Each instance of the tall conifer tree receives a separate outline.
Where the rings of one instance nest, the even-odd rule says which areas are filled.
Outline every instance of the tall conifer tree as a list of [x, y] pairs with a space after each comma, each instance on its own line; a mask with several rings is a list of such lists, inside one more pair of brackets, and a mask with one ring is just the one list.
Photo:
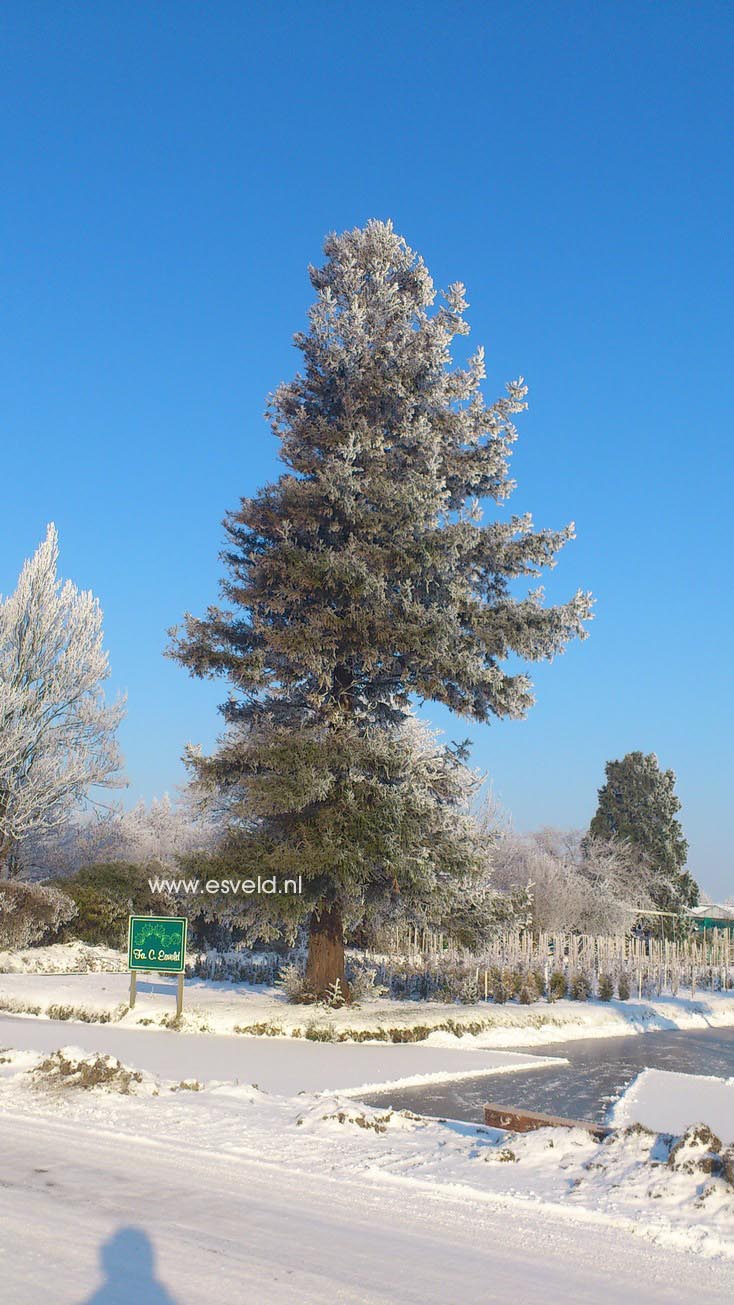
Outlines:
[[457, 757], [439, 748], [429, 760], [410, 728], [410, 699], [431, 699], [468, 718], [523, 717], [533, 701], [528, 675], [506, 668], [507, 658], [550, 659], [583, 631], [592, 600], [581, 591], [562, 605], [544, 606], [540, 588], [518, 598], [509, 586], [519, 578], [539, 576], [574, 530], [534, 530], [529, 515], [482, 522], [481, 499], [501, 504], [513, 490], [507, 463], [516, 433], [512, 418], [526, 406], [523, 379], [509, 384], [503, 397], [488, 405], [479, 390], [485, 373], [481, 348], [462, 366], [452, 366], [451, 341], [468, 333], [464, 287], [452, 284], [438, 305], [429, 270], [388, 223], [370, 221], [366, 227], [327, 237], [324, 267], [309, 269], [316, 296], [308, 332], [295, 336], [304, 368], [272, 396], [269, 413], [286, 471], [227, 517], [224, 594], [229, 610], [211, 608], [202, 620], [187, 615], [184, 631], [175, 635], [172, 653], [197, 676], [223, 675], [232, 688], [223, 710], [229, 729], [214, 757], [191, 757], [200, 780], [236, 792], [254, 822], [238, 844], [248, 863], [302, 870], [308, 887], [299, 906], [283, 908], [308, 913], [310, 928], [309, 977], [317, 990], [343, 973], [343, 921], [389, 893], [420, 897], [476, 862], [471, 833], [459, 820], [467, 785]]
[[592, 837], [624, 839], [643, 857], [652, 877], [651, 894], [658, 908], [667, 911], [677, 911], [698, 902], [698, 886], [686, 867], [688, 844], [677, 816], [682, 806], [675, 792], [676, 775], [672, 770], [661, 771], [656, 755], [634, 751], [619, 760], [606, 762], [606, 781], [599, 791], [598, 807], [589, 827]]

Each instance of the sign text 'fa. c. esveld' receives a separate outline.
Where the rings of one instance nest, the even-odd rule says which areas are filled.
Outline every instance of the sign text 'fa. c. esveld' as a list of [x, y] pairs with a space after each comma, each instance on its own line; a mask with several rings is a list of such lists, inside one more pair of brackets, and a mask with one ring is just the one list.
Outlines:
[[156, 970], [171, 973], [183, 973], [185, 966], [187, 919], [167, 917], [141, 917], [131, 916], [129, 920], [128, 965], [129, 970]]

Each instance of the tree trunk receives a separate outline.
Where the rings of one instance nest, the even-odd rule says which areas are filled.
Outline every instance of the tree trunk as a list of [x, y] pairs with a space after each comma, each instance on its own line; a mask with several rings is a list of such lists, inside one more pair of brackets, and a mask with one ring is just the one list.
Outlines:
[[307, 990], [315, 996], [323, 997], [327, 989], [338, 980], [345, 1000], [350, 999], [345, 974], [345, 958], [343, 924], [339, 906], [331, 905], [313, 911], [309, 924], [309, 945], [305, 979]]
[[0, 880], [5, 880], [12, 879], [17, 872], [17, 857], [14, 857], [14, 845], [12, 840], [8, 839], [0, 843]]

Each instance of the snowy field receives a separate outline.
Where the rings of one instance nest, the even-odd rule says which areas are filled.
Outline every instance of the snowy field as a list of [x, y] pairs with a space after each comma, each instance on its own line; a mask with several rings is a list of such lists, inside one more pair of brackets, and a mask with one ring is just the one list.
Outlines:
[[[544, 1305], [642, 1302], [731, 1301], [734, 1290], [734, 1187], [693, 1164], [669, 1165], [671, 1140], [631, 1129], [599, 1144], [582, 1131], [544, 1130], [518, 1138], [493, 1130], [364, 1107], [344, 1095], [283, 1097], [246, 1085], [165, 1081], [149, 1074], [127, 1075], [112, 1063], [66, 1049], [61, 1057], [6, 1050], [0, 1054], [0, 1271], [6, 1305], [79, 1305], [83, 1302], [200, 1305], [227, 1300], [307, 1305], [327, 1299], [347, 1305], [442, 1305], [544, 1301]], [[351, 1057], [359, 1048], [319, 1046], [308, 1049]]]
[[[174, 983], [140, 981], [135, 1011], [127, 1010], [128, 980], [116, 952], [44, 949], [0, 973], [0, 1297], [4, 1305], [204, 1305], [243, 1300], [292, 1305], [330, 1300], [339, 1305], [569, 1304], [653, 1305], [734, 1300], [734, 1151], [732, 1081], [645, 1071], [615, 1106], [616, 1133], [601, 1144], [581, 1130], [546, 1130], [515, 1136], [473, 1124], [428, 1119], [360, 1103], [360, 1095], [388, 1083], [404, 1085], [543, 1067], [557, 1058], [508, 1048], [663, 1029], [696, 1029], [734, 1024], [734, 997], [716, 995], [647, 1001], [478, 1006], [376, 999], [343, 1011], [290, 1005], [279, 990], [190, 979], [182, 1027], [173, 1029]], [[721, 1145], [703, 1129], [677, 1140], [691, 1123], [718, 1128]]]
[[[278, 988], [188, 978], [181, 1030], [192, 1033], [247, 1034], [332, 1039], [428, 1040], [431, 1045], [453, 1045], [461, 1032], [472, 1034], [472, 1047], [537, 1046], [576, 1038], [609, 1037], [667, 1029], [690, 1030], [734, 1026], [734, 993], [671, 997], [611, 1002], [541, 1001], [530, 1005], [481, 1003], [471, 1004], [369, 998], [356, 1007], [333, 1011], [321, 1006], [291, 1005]], [[76, 1021], [113, 1022], [121, 1027], [152, 1028], [169, 1025], [175, 1014], [175, 983], [164, 978], [140, 977], [136, 1009], [128, 1010], [129, 980], [121, 953], [74, 944], [33, 950], [26, 954], [0, 955], [0, 1011]], [[69, 973], [84, 966], [92, 972]]]

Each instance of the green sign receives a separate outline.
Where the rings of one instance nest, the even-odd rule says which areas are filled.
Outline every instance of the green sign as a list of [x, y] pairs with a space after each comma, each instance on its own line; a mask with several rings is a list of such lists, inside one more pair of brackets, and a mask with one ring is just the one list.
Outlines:
[[183, 918], [130, 916], [129, 921], [128, 964], [130, 971], [142, 970], [183, 973], [185, 966], [187, 920]]

